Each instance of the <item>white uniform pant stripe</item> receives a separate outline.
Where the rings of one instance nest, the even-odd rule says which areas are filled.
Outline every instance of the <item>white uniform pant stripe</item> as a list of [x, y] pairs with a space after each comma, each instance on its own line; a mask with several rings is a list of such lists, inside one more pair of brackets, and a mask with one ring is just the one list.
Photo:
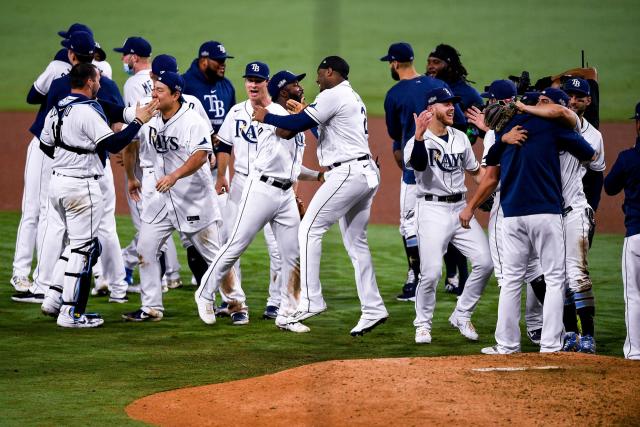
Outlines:
[[625, 312], [625, 319], [627, 334], [623, 348], [624, 357], [628, 359], [640, 360], [640, 234], [625, 237], [622, 256], [622, 272], [624, 288]]

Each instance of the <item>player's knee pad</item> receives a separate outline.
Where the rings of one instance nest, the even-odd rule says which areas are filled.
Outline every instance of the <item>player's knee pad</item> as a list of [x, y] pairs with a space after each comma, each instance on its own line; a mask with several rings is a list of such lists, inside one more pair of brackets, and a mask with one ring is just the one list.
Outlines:
[[592, 289], [588, 289], [588, 290], [577, 292], [574, 295], [576, 309], [580, 309], [588, 307], [595, 307], [595, 300], [594, 295]]

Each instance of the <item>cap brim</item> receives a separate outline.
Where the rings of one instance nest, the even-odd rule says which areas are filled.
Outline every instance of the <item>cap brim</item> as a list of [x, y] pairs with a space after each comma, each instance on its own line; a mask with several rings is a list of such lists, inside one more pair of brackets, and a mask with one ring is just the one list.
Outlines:
[[246, 74], [241, 77], [246, 78], [250, 78], [248, 77], [258, 78], [262, 80], [267, 80], [269, 79], [261, 75], [251, 74]]
[[461, 102], [461, 97], [457, 96], [453, 96], [440, 102], [451, 102], [455, 104]]
[[390, 55], [386, 55], [382, 57], [381, 56], [380, 61], [384, 61], [388, 62], [392, 60]]
[[61, 45], [69, 50], [71, 45], [70, 40], [65, 38], [61, 41]]
[[125, 51], [126, 50], [122, 47], [118, 48], [114, 48], [113, 51], [120, 53], [124, 53]]
[[199, 56], [202, 58], [208, 58], [213, 60], [224, 59], [228, 59], [228, 58], [232, 59], [235, 57], [233, 56], [226, 55], [224, 56], [212, 56], [209, 55], [205, 56]]
[[493, 97], [491, 93], [487, 92], [482, 92], [480, 96], [483, 98], [491, 98]]
[[67, 31], [61, 30], [63, 31], [58, 31], [57, 33], [60, 37], [67, 38], [69, 34], [68, 33]]
[[590, 94], [580, 90], [572, 89], [567, 89], [569, 90], [562, 89], [566, 92], [565, 93], [569, 94], [573, 93], [582, 95], [583, 96], [590, 96]]
[[303, 73], [301, 74], [296, 76], [296, 80], [298, 81], [302, 81], [305, 78], [306, 74], [307, 73]]

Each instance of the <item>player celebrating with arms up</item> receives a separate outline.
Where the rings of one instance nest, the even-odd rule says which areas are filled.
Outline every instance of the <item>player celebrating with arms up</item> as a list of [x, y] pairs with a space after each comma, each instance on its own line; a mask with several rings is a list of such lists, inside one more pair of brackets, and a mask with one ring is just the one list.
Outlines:
[[466, 188], [464, 184], [465, 170], [475, 177], [480, 174], [480, 166], [475, 157], [466, 134], [452, 127], [455, 103], [461, 100], [446, 88], [436, 88], [427, 93], [427, 109], [418, 116], [414, 115], [416, 126], [415, 138], [408, 141], [404, 150], [405, 164], [415, 170], [418, 200], [416, 205], [417, 225], [421, 267], [420, 278], [416, 292], [416, 318], [414, 322], [416, 329], [415, 343], [430, 343], [432, 318], [435, 306], [435, 290], [442, 271], [442, 258], [450, 242], [472, 261], [472, 272], [449, 320], [452, 326], [458, 328], [462, 335], [471, 340], [478, 340], [478, 335], [470, 320], [472, 314], [493, 269], [487, 238], [477, 221], [472, 221], [468, 230], [458, 224], [458, 213], [464, 208]]

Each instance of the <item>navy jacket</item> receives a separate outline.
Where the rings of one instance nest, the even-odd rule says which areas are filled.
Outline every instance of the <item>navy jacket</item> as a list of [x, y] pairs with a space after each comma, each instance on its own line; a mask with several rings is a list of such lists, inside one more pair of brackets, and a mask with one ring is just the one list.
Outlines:
[[[496, 143], [489, 151], [487, 158], [487, 165], [500, 165], [501, 171], [500, 177], [501, 187], [500, 201], [505, 217], [523, 216], [537, 214], [561, 214], [563, 204], [559, 155], [560, 151], [567, 151], [583, 162], [592, 158], [594, 150], [576, 131], [565, 128], [553, 121], [544, 119], [527, 114], [518, 114], [509, 123], [504, 130], [496, 135]], [[520, 147], [501, 142], [502, 135], [517, 125], [521, 126], [528, 131], [528, 140]]]
[[625, 217], [626, 237], [632, 236], [640, 233], [640, 137], [637, 137], [635, 147], [622, 151], [604, 181], [604, 186], [605, 192], [609, 195], [614, 195], [624, 190], [625, 197], [623, 205], [623, 210]]
[[186, 87], [184, 93], [197, 97], [202, 104], [211, 122], [213, 129], [217, 133], [231, 107], [236, 104], [235, 90], [231, 82], [226, 77], [212, 84], [208, 81], [205, 76], [198, 68], [198, 60], [196, 59], [192, 63], [189, 69], [183, 75]]

